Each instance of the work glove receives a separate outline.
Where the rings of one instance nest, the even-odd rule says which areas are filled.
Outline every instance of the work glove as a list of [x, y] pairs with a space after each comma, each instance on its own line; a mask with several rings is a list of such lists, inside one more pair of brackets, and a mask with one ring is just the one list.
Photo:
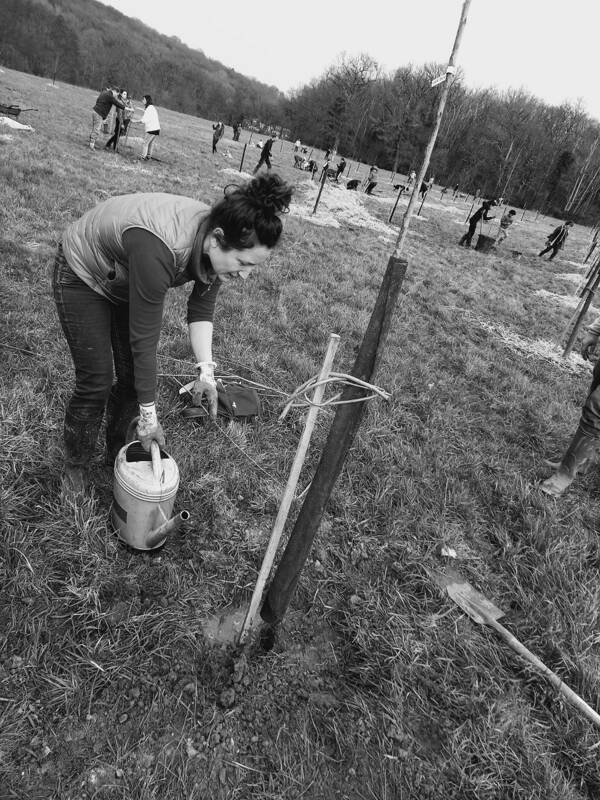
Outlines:
[[137, 438], [140, 442], [145, 450], [149, 453], [152, 441], [156, 441], [160, 447], [165, 447], [165, 436], [162, 427], [157, 418], [156, 407], [154, 403], [139, 406], [140, 415], [138, 420], [136, 434]]
[[214, 376], [214, 370], [217, 365], [213, 362], [200, 362], [195, 366], [199, 370], [199, 374], [192, 388], [192, 401], [195, 406], [200, 406], [205, 395], [208, 404], [209, 414], [212, 420], [216, 420], [217, 414], [218, 402], [217, 385]]
[[597, 342], [598, 342], [599, 334], [587, 332], [582, 341], [581, 346], [581, 354], [584, 360], [591, 360], [591, 356], [593, 355]]

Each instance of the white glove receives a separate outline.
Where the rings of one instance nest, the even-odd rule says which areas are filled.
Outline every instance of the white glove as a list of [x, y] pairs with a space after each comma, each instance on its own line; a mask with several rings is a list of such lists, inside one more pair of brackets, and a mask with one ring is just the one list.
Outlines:
[[139, 406], [140, 415], [138, 421], [136, 434], [144, 449], [149, 453], [152, 441], [157, 441], [160, 447], [165, 447], [165, 436], [162, 427], [157, 418], [156, 407], [154, 403]]
[[214, 370], [217, 365], [213, 362], [200, 362], [195, 366], [200, 371], [198, 377], [194, 383], [192, 390], [192, 401], [194, 405], [200, 406], [202, 402], [203, 396], [206, 396], [210, 417], [214, 420], [217, 415], [218, 402], [217, 385], [214, 376]]

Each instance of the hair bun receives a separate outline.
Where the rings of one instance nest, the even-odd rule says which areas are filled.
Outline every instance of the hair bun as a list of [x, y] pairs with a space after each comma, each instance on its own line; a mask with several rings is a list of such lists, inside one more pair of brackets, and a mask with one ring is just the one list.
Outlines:
[[280, 213], [285, 213], [288, 211], [294, 189], [288, 184], [277, 174], [267, 174], [258, 176], [248, 183], [245, 188], [248, 199], [255, 205], [256, 209], [261, 211], [266, 216], [274, 216]]

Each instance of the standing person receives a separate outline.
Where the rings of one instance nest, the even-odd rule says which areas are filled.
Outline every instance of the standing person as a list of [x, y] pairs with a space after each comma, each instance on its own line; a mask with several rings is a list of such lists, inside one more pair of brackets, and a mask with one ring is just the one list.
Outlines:
[[459, 183], [455, 184], [453, 191], [452, 199], [456, 199], [455, 198], [459, 191]]
[[212, 150], [213, 154], [217, 152], [217, 145], [220, 140], [224, 134], [225, 128], [224, 124], [220, 121], [212, 126], [213, 130]]
[[142, 160], [150, 160], [156, 138], [160, 135], [160, 124], [157, 110], [153, 103], [151, 95], [146, 94], [142, 97], [145, 108], [144, 112], [140, 120], [132, 119], [130, 123], [143, 123], [145, 132], [141, 157]]
[[551, 261], [563, 246], [568, 236], [569, 230], [573, 223], [570, 221], [566, 221], [566, 222], [554, 229], [554, 230], [547, 239], [546, 246], [538, 255], [541, 257], [551, 250], [552, 250], [552, 254], [548, 260]]
[[[198, 406], [205, 394], [212, 419], [217, 415], [217, 397], [212, 346], [214, 306], [220, 287], [234, 278], [245, 279], [269, 257], [283, 230], [280, 215], [288, 208], [293, 190], [278, 175], [263, 175], [229, 191], [212, 207], [191, 198], [163, 193], [142, 193], [111, 197], [92, 208], [65, 230], [54, 264], [53, 289], [59, 317], [75, 366], [75, 388], [67, 406], [64, 425], [65, 462], [63, 484], [66, 493], [84, 490], [88, 468], [94, 455], [99, 430], [106, 409], [106, 461], [111, 464], [125, 441], [125, 432], [137, 413], [137, 437], [147, 452], [153, 440], [164, 446], [165, 439], [156, 408], [157, 351], [166, 290], [193, 281], [187, 312], [189, 336], [198, 374], [193, 390], [193, 402]], [[113, 361], [117, 380], [113, 386]]]
[[369, 173], [364, 182], [365, 190], [365, 194], [371, 195], [373, 191], [377, 184], [378, 173], [378, 169], [374, 164], [370, 169]]
[[117, 90], [107, 86], [98, 96], [92, 111], [92, 126], [89, 139], [89, 148], [94, 151], [96, 141], [101, 129], [103, 121], [106, 119], [113, 105], [117, 108], [124, 108], [124, 103], [117, 98]]
[[426, 181], [422, 181], [419, 192], [421, 196], [422, 199], [424, 200], [427, 193], [429, 189], [429, 185]]
[[407, 181], [407, 189], [409, 188], [415, 183], [416, 179], [416, 171], [412, 170], [409, 175]]
[[507, 237], [509, 227], [513, 224], [514, 220], [513, 218], [516, 214], [515, 210], [511, 209], [510, 211], [502, 216], [500, 222], [500, 227], [495, 241], [496, 245], [501, 244]]
[[[545, 461], [547, 465], [552, 467], [557, 471], [543, 482], [540, 487], [543, 492], [554, 497], [560, 497], [574, 480], [578, 472], [584, 472], [587, 466], [597, 460], [597, 455], [600, 450], [600, 358], [594, 366], [590, 388], [582, 410], [578, 426], [560, 462]], [[587, 330], [581, 344], [581, 356], [588, 361], [594, 353], [600, 336], [600, 317], [597, 317]]]
[[335, 177], [336, 182], [338, 182], [340, 177], [343, 173], [345, 169], [347, 163], [344, 157], [341, 157], [341, 159], [337, 166], [336, 173], [336, 179]]
[[299, 139], [297, 139], [294, 146], [294, 152], [298, 152], [300, 150], [301, 146], [301, 140]]
[[262, 165], [266, 164], [269, 171], [272, 167], [270, 159], [271, 155], [271, 151], [274, 140], [273, 135], [269, 135], [266, 141], [262, 147], [259, 161], [253, 171], [253, 174], [256, 174]]
[[495, 204], [495, 200], [489, 200], [484, 202], [480, 208], [469, 218], [469, 227], [467, 232], [463, 236], [459, 242], [460, 246], [471, 247], [471, 241], [476, 231], [477, 225], [480, 221], [489, 221], [495, 218], [494, 216], [488, 216], [488, 213]]
[[[116, 151], [123, 124], [123, 115], [126, 107], [125, 102], [126, 95], [122, 90], [117, 93], [117, 99], [123, 103], [123, 108], [117, 107], [115, 109], [115, 124], [113, 134], [105, 144], [105, 149], [110, 149], [111, 145], [114, 151]], [[122, 95], [125, 94], [125, 99]]]
[[428, 181], [427, 183], [428, 191], [433, 187], [435, 179], [434, 176], [431, 176]]
[[121, 134], [121, 136], [127, 136], [128, 127], [134, 115], [134, 108], [131, 99], [130, 99], [126, 90], [122, 91], [122, 99], [125, 105], [122, 113], [123, 119]]
[[239, 141], [240, 133], [240, 123], [236, 121], [233, 125], [233, 141]]

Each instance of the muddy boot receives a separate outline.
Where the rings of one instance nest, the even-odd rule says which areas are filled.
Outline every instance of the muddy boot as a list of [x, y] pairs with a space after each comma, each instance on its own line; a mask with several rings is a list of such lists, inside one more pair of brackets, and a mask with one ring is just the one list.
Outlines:
[[599, 443], [598, 439], [588, 437], [582, 430], [579, 426], [564, 456], [559, 464], [547, 463], [558, 470], [540, 485], [541, 490], [550, 496], [557, 497], [561, 496], [574, 480], [578, 472], [584, 472], [588, 462], [592, 462]]
[[107, 407], [106, 446], [105, 465], [112, 467], [121, 448], [127, 443], [127, 433], [132, 420], [140, 413], [135, 393], [124, 393], [114, 385], [111, 391]]
[[90, 462], [94, 454], [101, 419], [81, 419], [75, 416], [71, 411], [67, 410], [64, 427], [65, 461], [63, 472], [61, 489], [63, 498], [73, 500], [86, 494], [88, 487], [88, 470]]

